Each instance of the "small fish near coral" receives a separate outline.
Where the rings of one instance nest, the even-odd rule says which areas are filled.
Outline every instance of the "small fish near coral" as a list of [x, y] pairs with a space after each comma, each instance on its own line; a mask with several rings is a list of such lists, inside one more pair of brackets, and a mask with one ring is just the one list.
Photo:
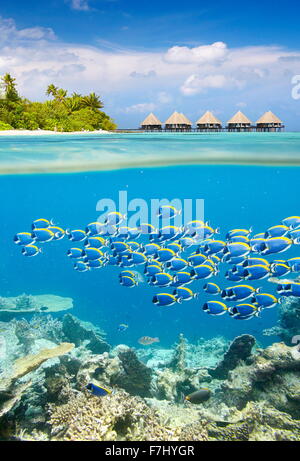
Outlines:
[[202, 403], [210, 399], [212, 393], [210, 389], [206, 388], [203, 388], [190, 394], [184, 397], [184, 401], [187, 401], [193, 404], [198, 404]]
[[154, 337], [144, 336], [140, 338], [139, 337], [138, 343], [145, 346], [160, 342], [159, 338], [158, 337]]
[[129, 324], [119, 324], [118, 328], [116, 329], [121, 332], [122, 332], [127, 330], [129, 326], [127, 325]]
[[90, 383], [86, 385], [86, 389], [93, 395], [95, 396], [102, 397], [107, 395], [112, 394], [112, 391], [100, 386], [96, 385], [92, 383]]

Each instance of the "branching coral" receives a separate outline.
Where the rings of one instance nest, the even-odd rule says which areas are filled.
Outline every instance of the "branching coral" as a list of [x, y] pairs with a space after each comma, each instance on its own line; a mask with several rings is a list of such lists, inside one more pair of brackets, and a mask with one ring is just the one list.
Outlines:
[[128, 441], [168, 441], [189, 440], [188, 436], [193, 433], [193, 440], [204, 440], [208, 437], [205, 429], [199, 422], [195, 428], [187, 427], [173, 427], [162, 423], [156, 411], [151, 408], [140, 398], [131, 396], [123, 390], [119, 390], [114, 394], [99, 398], [83, 393], [75, 396], [66, 404], [58, 407], [50, 405], [51, 440], [92, 440], [105, 441], [109, 440]]

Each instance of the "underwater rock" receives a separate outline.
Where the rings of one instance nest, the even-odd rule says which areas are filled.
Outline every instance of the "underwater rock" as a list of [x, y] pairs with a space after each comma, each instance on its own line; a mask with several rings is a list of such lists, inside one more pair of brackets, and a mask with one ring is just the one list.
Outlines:
[[138, 360], [135, 352], [131, 349], [119, 353], [118, 357], [120, 361], [121, 371], [111, 377], [111, 384], [116, 385], [124, 389], [131, 394], [136, 395], [143, 397], [149, 397], [150, 395], [152, 376], [152, 370], [144, 364]]
[[174, 371], [168, 368], [161, 370], [157, 370], [156, 375], [156, 379], [154, 379], [152, 387], [153, 388], [152, 392], [158, 399], [169, 400], [175, 402], [182, 402], [184, 397], [189, 394], [198, 390], [200, 386], [200, 382], [209, 382], [212, 378], [207, 374], [206, 370], [188, 369], [187, 368], [180, 372]]
[[249, 402], [243, 410], [235, 414], [235, 421], [229, 421], [225, 424], [211, 423], [207, 425], [209, 440], [216, 441], [300, 441], [300, 421], [292, 419], [289, 414], [279, 411], [262, 401], [258, 403], [254, 402]]
[[28, 382], [18, 386], [12, 391], [10, 391], [0, 390], [0, 419], [6, 414], [20, 401], [23, 394], [31, 385], [31, 381]]
[[252, 335], [245, 334], [235, 338], [231, 344], [228, 350], [225, 354], [223, 360], [218, 364], [216, 368], [208, 370], [209, 374], [216, 379], [227, 379], [229, 371], [234, 369], [238, 364], [240, 360], [244, 361], [251, 356], [251, 352], [253, 347], [255, 343], [255, 339]]
[[210, 404], [212, 409], [214, 407], [216, 413], [218, 404], [223, 403], [230, 407], [235, 407], [240, 410], [245, 407], [249, 401], [265, 401], [280, 411], [289, 413], [293, 417], [300, 418], [300, 409], [297, 397], [300, 392], [300, 354], [297, 346], [293, 347], [289, 347], [282, 343], [276, 343], [265, 349], [259, 350], [252, 356], [252, 363], [248, 365], [242, 362], [233, 370], [229, 372], [227, 381], [222, 381], [221, 386], [212, 398]]
[[71, 314], [66, 314], [63, 318], [63, 327], [62, 325], [63, 332], [68, 341], [74, 343], [76, 347], [80, 346], [83, 341], [87, 341], [86, 347], [90, 350], [95, 354], [101, 354], [104, 352], [109, 351], [111, 346], [103, 339], [104, 333], [99, 330], [93, 328], [92, 324], [88, 324], [88, 328], [86, 325], [86, 322], [82, 322]]
[[58, 312], [68, 310], [73, 308], [73, 302], [72, 298], [63, 297], [52, 295], [38, 295], [34, 296], [24, 294], [17, 297], [8, 297], [6, 298], [0, 297], [0, 316], [7, 321], [11, 318], [16, 314], [24, 313], [43, 312], [41, 313]]
[[263, 334], [268, 336], [275, 335], [279, 337], [287, 345], [292, 345], [292, 337], [299, 335], [300, 329], [300, 299], [295, 297], [285, 297], [282, 301], [278, 306], [278, 325], [269, 329], [264, 330]]

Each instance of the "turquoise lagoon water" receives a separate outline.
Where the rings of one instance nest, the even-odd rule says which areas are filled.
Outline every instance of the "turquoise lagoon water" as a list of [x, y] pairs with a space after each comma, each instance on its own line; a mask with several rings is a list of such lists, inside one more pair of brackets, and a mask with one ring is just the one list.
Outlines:
[[[149, 203], [152, 198], [204, 199], [205, 217], [213, 227], [220, 227], [220, 237], [224, 237], [228, 229], [253, 227], [253, 233], [262, 232], [285, 217], [300, 214], [299, 190], [300, 138], [299, 133], [148, 134], [69, 135], [26, 137], [0, 137], [1, 238], [0, 249], [1, 296], [16, 296], [23, 293], [34, 294], [54, 294], [74, 298], [74, 315], [98, 325], [107, 332], [109, 342], [113, 344], [124, 343], [135, 347], [140, 336], [159, 336], [162, 347], [170, 347], [182, 332], [192, 343], [201, 338], [209, 339], [221, 335], [229, 339], [243, 333], [252, 333], [263, 346], [276, 340], [262, 335], [262, 331], [277, 324], [277, 308], [264, 310], [261, 316], [247, 321], [236, 321], [227, 316], [213, 317], [201, 311], [203, 303], [210, 298], [202, 290], [205, 281], [198, 281], [189, 286], [201, 294], [198, 299], [165, 308], [155, 307], [151, 299], [159, 290], [144, 283], [131, 290], [120, 286], [118, 276], [120, 269], [112, 266], [84, 273], [75, 272], [66, 253], [72, 245], [67, 239], [43, 245], [43, 254], [33, 258], [22, 257], [19, 246], [13, 244], [13, 237], [17, 232], [29, 230], [33, 220], [40, 217], [53, 218], [56, 224], [64, 228], [84, 228], [86, 224], [97, 219], [96, 203], [103, 198], [110, 198], [118, 202], [119, 191], [127, 191], [129, 200], [140, 197]], [[220, 273], [214, 280], [223, 287], [233, 285], [223, 277], [228, 266], [224, 264]], [[274, 294], [275, 285], [264, 280], [255, 284]], [[293, 246], [282, 258], [299, 256], [299, 247]], [[124, 332], [116, 331], [119, 323], [127, 323], [130, 327]]]

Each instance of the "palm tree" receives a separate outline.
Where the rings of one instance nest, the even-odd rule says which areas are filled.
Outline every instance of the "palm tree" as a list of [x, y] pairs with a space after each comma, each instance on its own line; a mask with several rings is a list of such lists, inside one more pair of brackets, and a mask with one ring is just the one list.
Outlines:
[[70, 98], [65, 99], [64, 104], [67, 109], [70, 113], [80, 110], [82, 106], [82, 98], [81, 98], [77, 96], [75, 97], [73, 96]]
[[57, 88], [54, 84], [50, 84], [47, 88], [46, 93], [46, 95], [50, 96], [51, 95], [55, 98], [57, 94], [58, 90], [58, 86]]
[[94, 110], [100, 109], [103, 107], [103, 103], [100, 98], [101, 97], [97, 96], [94, 92], [92, 94], [91, 92], [88, 96], [84, 96], [82, 100], [84, 105]]
[[46, 93], [48, 96], [51, 95], [53, 96], [55, 100], [59, 102], [63, 102], [65, 99], [67, 95], [67, 91], [63, 89], [59, 88], [53, 84], [50, 84], [47, 88]]
[[62, 103], [65, 99], [67, 95], [67, 90], [62, 89], [58, 89], [55, 99]]
[[16, 79], [12, 77], [9, 73], [6, 73], [1, 79], [2, 84], [4, 88], [5, 94], [7, 100], [16, 101], [19, 99], [18, 93], [16, 87], [16, 82], [15, 84]]

